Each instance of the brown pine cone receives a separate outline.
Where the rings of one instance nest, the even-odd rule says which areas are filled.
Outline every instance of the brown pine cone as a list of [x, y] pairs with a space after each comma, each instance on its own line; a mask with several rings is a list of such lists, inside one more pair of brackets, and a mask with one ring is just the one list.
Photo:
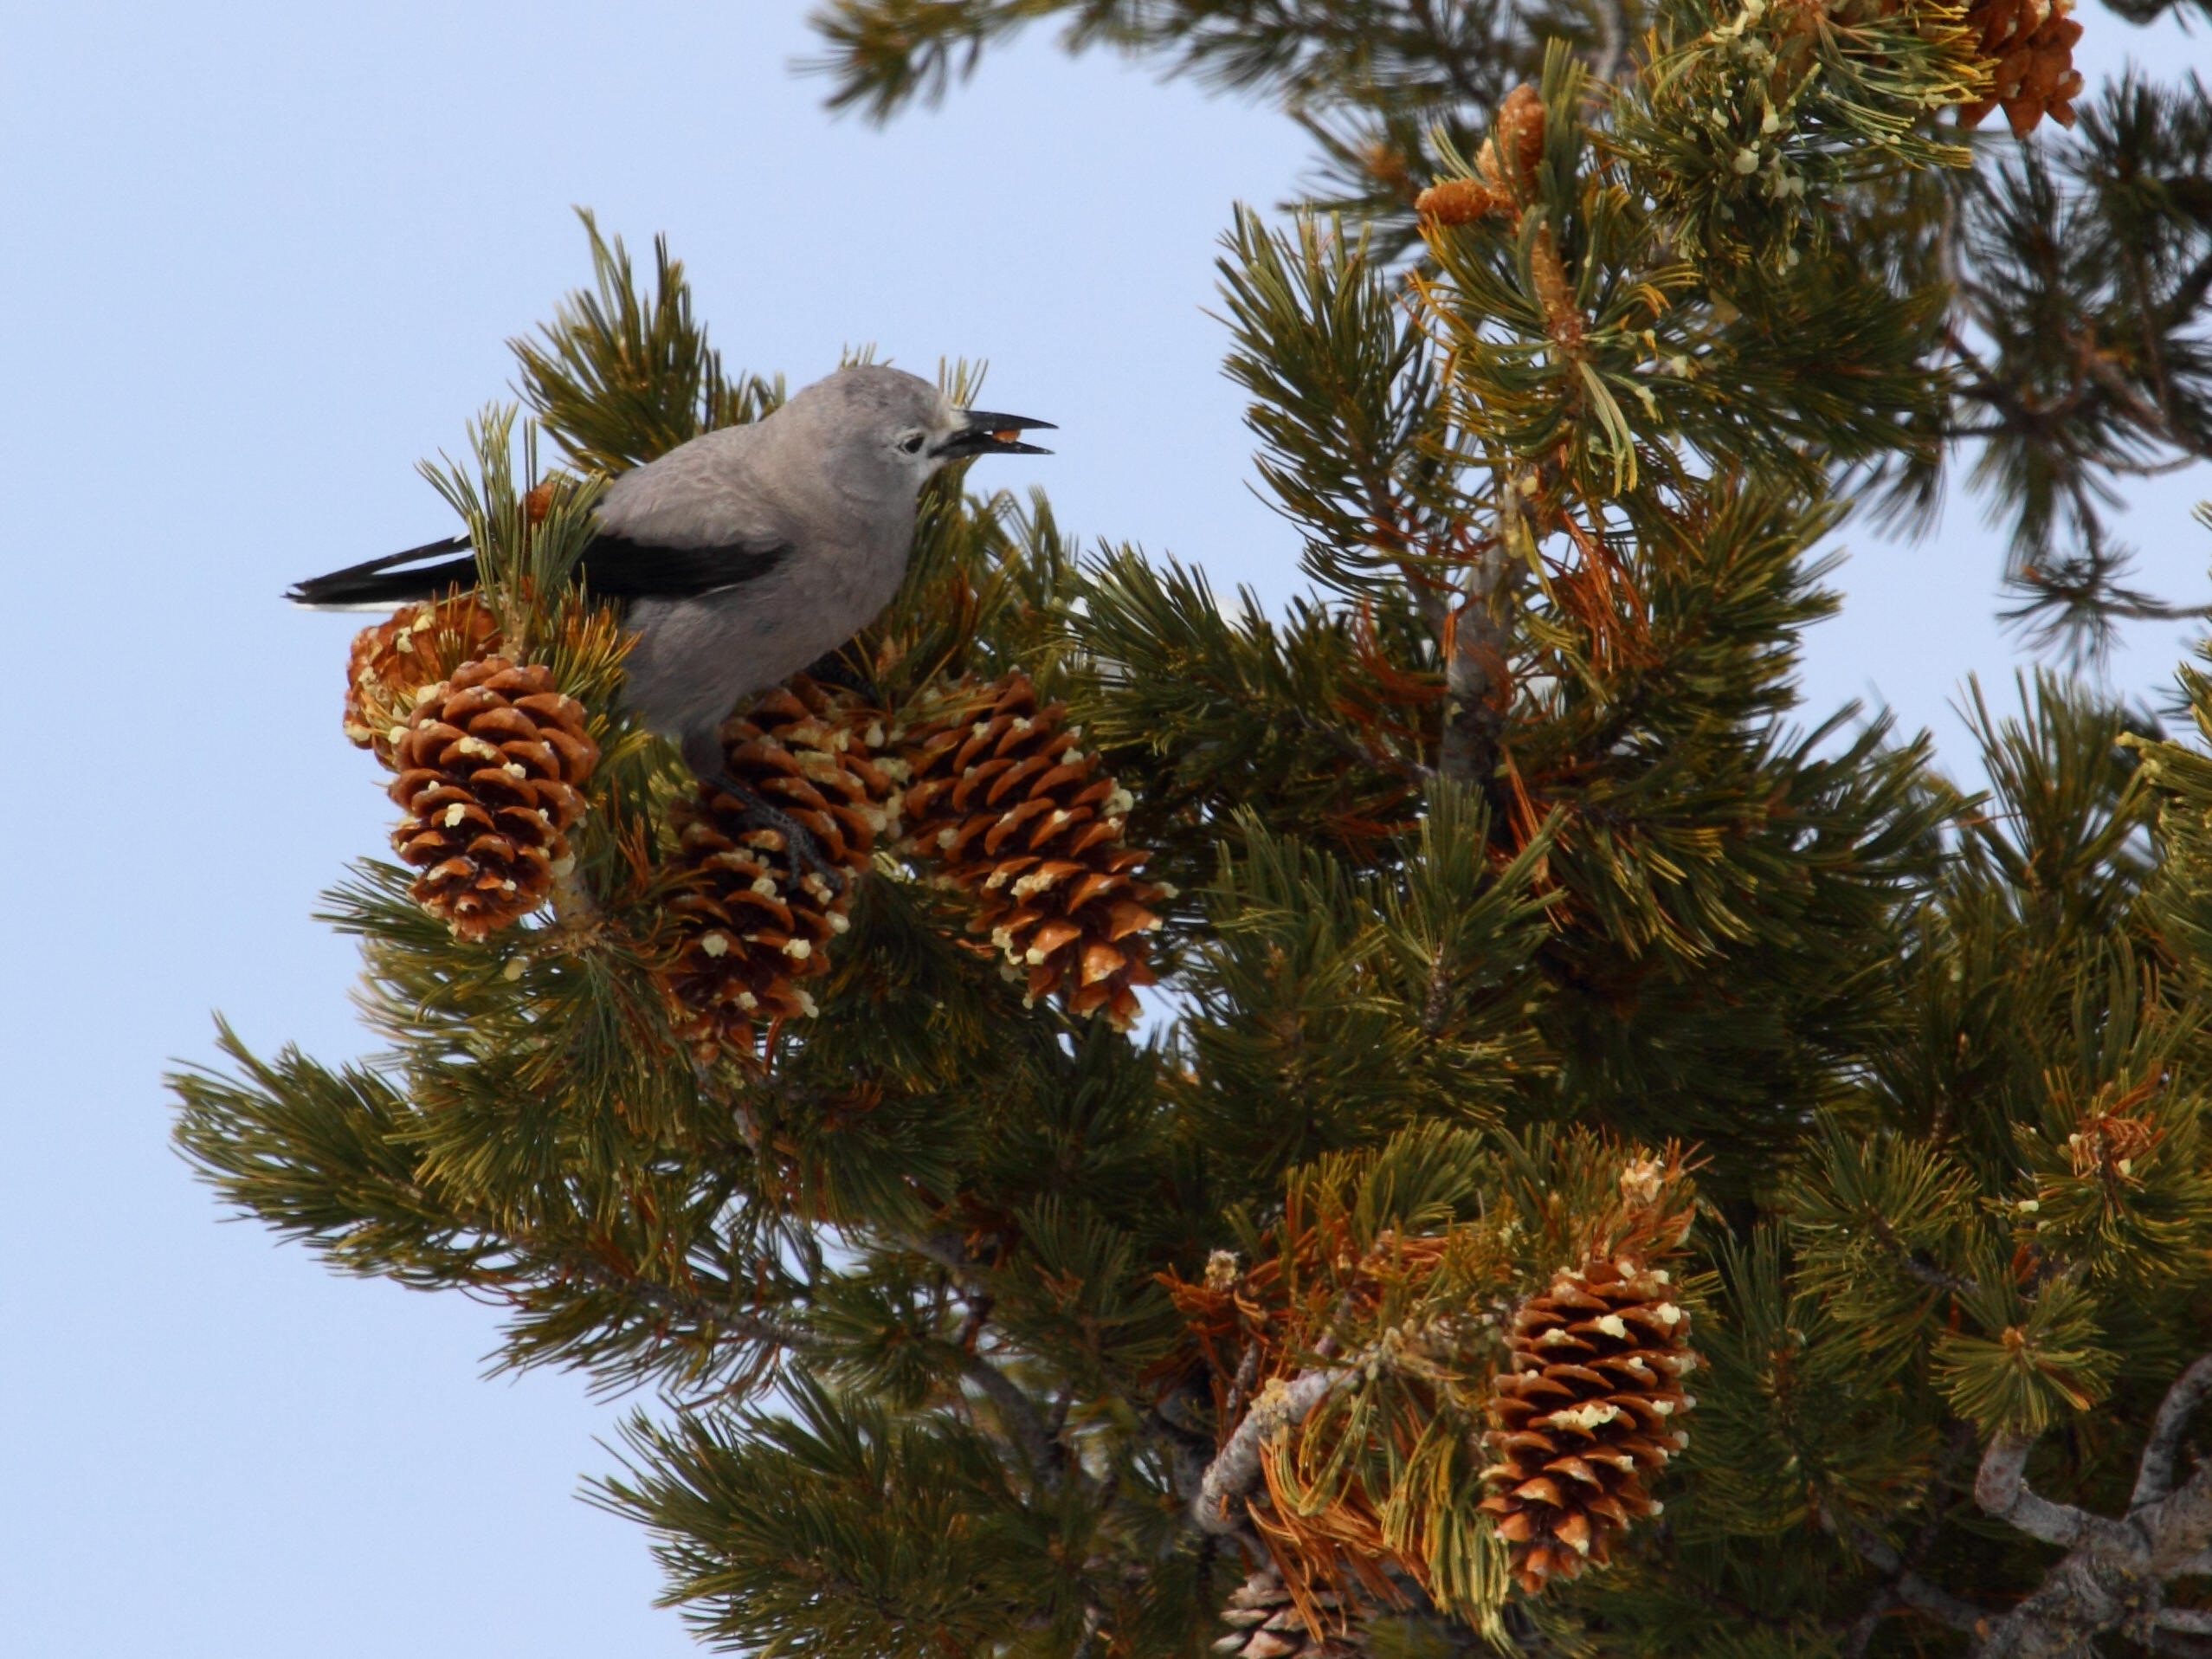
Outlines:
[[1457, 178], [1441, 181], [1422, 190], [1415, 200], [1416, 210], [1445, 226], [1473, 223], [1494, 213], [1511, 212], [1512, 205], [1510, 196], [1474, 179]]
[[845, 875], [842, 893], [794, 859], [780, 831], [747, 823], [745, 805], [721, 790], [706, 784], [675, 812], [683, 888], [670, 902], [680, 942], [663, 982], [676, 1009], [679, 1035], [706, 1059], [726, 1046], [751, 1055], [758, 1030], [816, 1010], [802, 982], [827, 972], [829, 939], [846, 931], [853, 884], [866, 871], [877, 834], [891, 828], [899, 791], [875, 756], [885, 742], [879, 716], [803, 676], [724, 724], [720, 733], [730, 776], [809, 830], [824, 858]]
[[1272, 1565], [1256, 1570], [1229, 1598], [1220, 1617], [1231, 1632], [1212, 1643], [1213, 1651], [1238, 1659], [1362, 1659], [1369, 1646], [1355, 1611], [1349, 1616], [1338, 1596], [1319, 1591], [1309, 1597], [1325, 1630], [1318, 1636], [1300, 1615], [1279, 1570]]
[[1509, 180], [1516, 194], [1524, 200], [1534, 196], [1538, 186], [1537, 171], [1544, 155], [1546, 113], [1541, 96], [1534, 87], [1525, 83], [1513, 88], [1499, 105], [1494, 148], [1486, 145], [1501, 176], [1498, 184]]
[[1980, 53], [1994, 62], [1992, 97], [1960, 107], [1960, 125], [1971, 127], [2002, 107], [2015, 139], [2026, 139], [2047, 115], [2070, 128], [2076, 119], [2071, 101], [2084, 88], [2084, 77], [2073, 68], [2073, 49], [2084, 30], [2070, 16], [2073, 0], [1979, 0], [1968, 10], [1965, 21], [1978, 30]]
[[1161, 925], [1153, 907], [1167, 892], [1134, 874], [1150, 855], [1123, 844], [1123, 828], [1132, 799], [1077, 742], [1080, 728], [1066, 726], [1063, 703], [1040, 707], [1030, 680], [1019, 673], [965, 697], [956, 695], [949, 712], [906, 733], [903, 757], [913, 776], [903, 803], [912, 854], [941, 862], [949, 879], [978, 899], [978, 913], [969, 931], [987, 935], [1032, 998], [1054, 992], [1078, 1015], [1102, 1014], [1118, 1029], [1127, 1030], [1140, 1011], [1133, 987], [1152, 983], [1143, 935]]
[[1538, 92], [1525, 83], [1512, 89], [1498, 107], [1495, 136], [1484, 140], [1476, 157], [1477, 178], [1447, 179], [1429, 185], [1415, 200], [1416, 211], [1444, 225], [1466, 224], [1498, 213], [1518, 219], [1520, 203], [1534, 197], [1545, 143], [1545, 110]]
[[402, 607], [388, 622], [362, 630], [352, 642], [348, 665], [343, 729], [355, 746], [371, 748], [383, 763], [391, 765], [396, 733], [412, 718], [418, 693], [446, 678], [463, 663], [497, 650], [500, 633], [495, 617], [474, 592]]
[[551, 668], [492, 655], [463, 664], [420, 700], [396, 742], [390, 797], [409, 814], [392, 837], [402, 861], [423, 871], [410, 889], [416, 901], [466, 939], [479, 940], [543, 903], [568, 849], [565, 833], [585, 810], [579, 787], [597, 765], [599, 751], [585, 728], [584, 706], [557, 690]]
[[1509, 1365], [1493, 1377], [1486, 1444], [1498, 1461], [1483, 1473], [1493, 1491], [1480, 1507], [1496, 1517], [1498, 1534], [1512, 1545], [1512, 1567], [1524, 1591], [1537, 1594], [1552, 1576], [1572, 1579], [1588, 1565], [1607, 1562], [1610, 1536], [1662, 1507], [1644, 1490], [1641, 1475], [1659, 1469], [1688, 1439], [1672, 1422], [1695, 1404], [1679, 1381], [1699, 1362], [1687, 1343], [1688, 1316], [1670, 1301], [1667, 1274], [1626, 1257], [1587, 1259], [1580, 1270], [1560, 1270], [1546, 1293], [1525, 1301], [1512, 1321]]

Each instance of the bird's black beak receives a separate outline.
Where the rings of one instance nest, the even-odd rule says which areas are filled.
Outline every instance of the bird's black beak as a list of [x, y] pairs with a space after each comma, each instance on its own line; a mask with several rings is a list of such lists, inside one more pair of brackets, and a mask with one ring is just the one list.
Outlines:
[[1049, 423], [1018, 416], [971, 410], [961, 410], [965, 424], [933, 451], [939, 458], [956, 459], [988, 454], [1051, 454], [1049, 449], [1017, 441], [1022, 431], [1034, 429], [1057, 429]]

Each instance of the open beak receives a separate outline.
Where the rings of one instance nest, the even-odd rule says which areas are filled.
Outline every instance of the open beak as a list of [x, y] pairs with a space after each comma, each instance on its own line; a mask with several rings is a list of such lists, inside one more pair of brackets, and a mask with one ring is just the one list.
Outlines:
[[1055, 429], [1053, 423], [1019, 416], [971, 410], [960, 410], [965, 424], [941, 444], [934, 453], [944, 459], [955, 459], [989, 454], [1051, 454], [1051, 450], [1018, 441], [1022, 431], [1035, 429]]

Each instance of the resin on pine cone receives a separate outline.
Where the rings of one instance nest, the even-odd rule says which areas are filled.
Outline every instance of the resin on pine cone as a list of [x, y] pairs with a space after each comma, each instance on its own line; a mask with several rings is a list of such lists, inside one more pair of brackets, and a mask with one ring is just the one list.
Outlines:
[[351, 642], [348, 666], [343, 730], [355, 746], [372, 749], [386, 765], [393, 764], [394, 745], [414, 713], [419, 696], [465, 663], [498, 650], [498, 622], [476, 594], [472, 592], [401, 607], [388, 622], [363, 629]]
[[1270, 1564], [1254, 1572], [1228, 1598], [1220, 1617], [1230, 1632], [1212, 1643], [1213, 1651], [1236, 1659], [1358, 1659], [1369, 1650], [1355, 1611], [1349, 1617], [1339, 1597], [1326, 1591], [1313, 1591], [1307, 1598], [1325, 1630], [1319, 1634], [1309, 1625], [1279, 1569]]
[[1119, 1029], [1127, 1029], [1139, 1011], [1133, 987], [1152, 983], [1143, 935], [1160, 926], [1153, 907], [1167, 892], [1135, 874], [1149, 855], [1125, 845], [1122, 830], [1132, 801], [1093, 755], [1077, 747], [1080, 728], [1067, 726], [1063, 704], [1040, 707], [1030, 680], [1018, 673], [970, 698], [956, 699], [953, 713], [907, 733], [905, 758], [913, 778], [904, 797], [910, 852], [940, 863], [947, 878], [978, 901], [971, 931], [987, 935], [1031, 998], [1058, 993], [1074, 1014], [1102, 1015]]
[[827, 972], [829, 942], [844, 931], [854, 881], [866, 871], [877, 835], [891, 828], [898, 792], [889, 772], [873, 757], [885, 742], [880, 720], [809, 679], [769, 694], [720, 728], [728, 775], [809, 830], [822, 856], [845, 876], [842, 892], [795, 859], [781, 831], [747, 821], [747, 807], [723, 790], [706, 784], [677, 809], [679, 890], [669, 904], [678, 934], [676, 953], [662, 980], [677, 1010], [678, 1034], [707, 1058], [726, 1046], [751, 1055], [757, 1029], [816, 1011], [803, 981]]
[[410, 889], [415, 899], [463, 939], [476, 940], [534, 909], [546, 898], [568, 849], [566, 833], [585, 810], [580, 787], [598, 762], [598, 748], [586, 730], [583, 704], [557, 690], [551, 668], [492, 655], [463, 664], [422, 698], [394, 743], [392, 800], [409, 814], [392, 838], [401, 860], [422, 871]]
[[1486, 1444], [1496, 1461], [1483, 1475], [1492, 1491], [1480, 1505], [1512, 1547], [1512, 1569], [1524, 1590], [1535, 1594], [1553, 1577], [1572, 1579], [1588, 1565], [1606, 1563], [1613, 1535], [1661, 1508], [1642, 1483], [1688, 1442], [1674, 1420], [1695, 1404], [1680, 1382], [1699, 1362], [1687, 1343], [1688, 1316], [1671, 1301], [1667, 1275], [1624, 1256], [1557, 1272], [1546, 1293], [1525, 1302], [1512, 1320], [1509, 1365], [1493, 1378]]

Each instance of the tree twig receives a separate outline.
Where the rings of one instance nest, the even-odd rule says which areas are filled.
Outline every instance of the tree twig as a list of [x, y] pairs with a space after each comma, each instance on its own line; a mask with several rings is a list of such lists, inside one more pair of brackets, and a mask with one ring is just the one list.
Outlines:
[[2073, 1550], [2098, 1535], [2098, 1528], [2112, 1525], [2073, 1506], [2055, 1503], [2034, 1493], [2024, 1479], [2025, 1464], [2035, 1441], [2031, 1437], [2016, 1436], [1996, 1438], [1986, 1449], [1974, 1486], [1977, 1503], [1987, 1513], [2043, 1541]]
[[1275, 1431], [1298, 1424], [1330, 1395], [1355, 1383], [1359, 1374], [1357, 1365], [1310, 1369], [1286, 1385], [1267, 1388], [1208, 1467], [1191, 1508], [1194, 1521], [1206, 1533], [1224, 1536], [1243, 1529], [1243, 1517], [1231, 1508], [1260, 1481], [1261, 1443]]
[[[1885, 1588], [1896, 1600], [1957, 1630], [1974, 1635], [1987, 1629], [1992, 1617], [1989, 1611], [1947, 1592], [1911, 1571], [1900, 1552], [1879, 1539], [1854, 1528], [1848, 1535], [1852, 1546], [1874, 1567], [1892, 1576]], [[1846, 1652], [1862, 1651], [1883, 1607], [1880, 1597], [1859, 1623], [1866, 1627], [1863, 1639], [1856, 1625]]]
[[992, 1403], [1009, 1432], [1017, 1440], [1041, 1481], [1048, 1488], [1058, 1487], [1067, 1467], [1061, 1446], [1051, 1436], [1034, 1402], [1011, 1378], [982, 1355], [969, 1353], [963, 1356], [961, 1374]]
[[2139, 1464], [2138, 1475], [2128, 1505], [2131, 1513], [2164, 1499], [2173, 1490], [2180, 1436], [2193, 1415], [2212, 1390], [2212, 1354], [2199, 1358], [2183, 1371], [2169, 1389], [2157, 1410]]
[[2124, 1628], [2141, 1641], [2170, 1631], [2152, 1644], [2163, 1651], [2192, 1652], [2196, 1636], [2212, 1632], [2192, 1610], [2168, 1610], [2163, 1605], [2165, 1580], [2206, 1570], [2212, 1536], [2212, 1462], [2200, 1462], [2186, 1481], [2174, 1485], [2176, 1454], [2183, 1429], [2212, 1387], [2212, 1354], [2194, 1361], [2168, 1389], [2139, 1463], [2135, 1498], [2125, 1520], [2112, 1520], [2036, 1495], [2023, 1475], [2033, 1439], [2019, 1436], [2000, 1437], [1985, 1449], [1974, 1490], [1983, 1509], [2032, 1536], [2067, 1550], [2037, 1588], [2014, 1607], [1976, 1647], [1976, 1659], [2072, 1659], [2092, 1653], [2098, 1636]]
[[[1859, 1553], [1887, 1576], [1848, 1632], [1841, 1651], [1844, 1659], [1862, 1659], [1883, 1617], [1893, 1606], [1900, 1603], [1962, 1631], [1975, 1633], [1984, 1627], [1990, 1615], [1921, 1578], [1914, 1570], [1939, 1539], [1950, 1505], [1944, 1499], [1976, 1449], [1976, 1436], [1971, 1424], [1961, 1420], [1956, 1423], [1929, 1485], [1927, 1517], [1903, 1552], [1893, 1550], [1882, 1540], [1855, 1527], [1849, 1529], [1848, 1541]], [[1832, 1531], [1841, 1531], [1824, 1508], [1822, 1522]]]

